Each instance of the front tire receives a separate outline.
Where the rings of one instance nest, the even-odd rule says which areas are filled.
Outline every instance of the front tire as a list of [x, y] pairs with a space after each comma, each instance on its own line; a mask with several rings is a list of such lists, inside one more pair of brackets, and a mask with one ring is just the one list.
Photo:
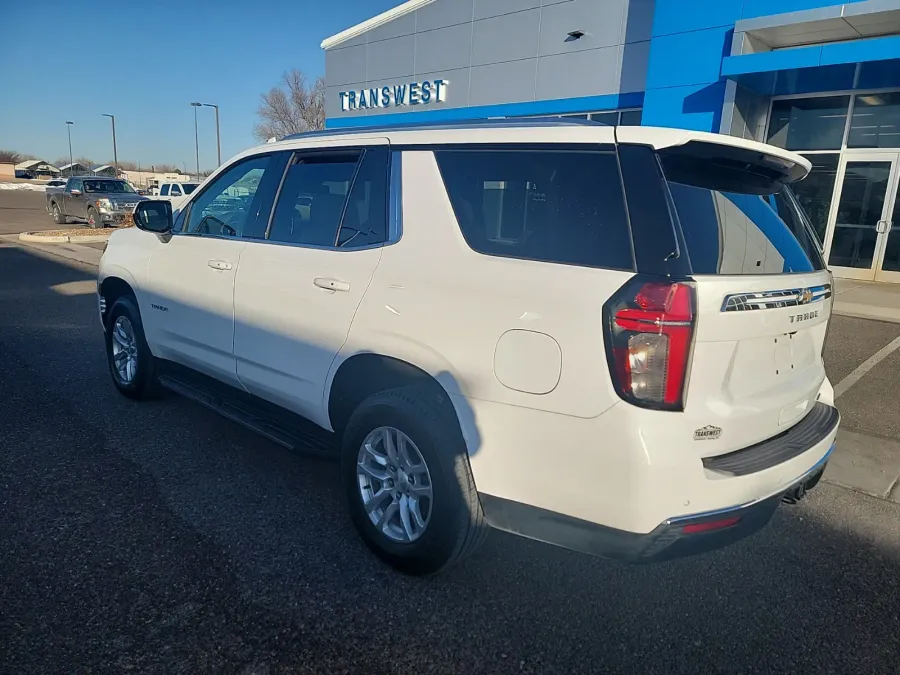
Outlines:
[[469, 555], [482, 543], [488, 531], [469, 465], [467, 449], [453, 412], [439, 403], [431, 392], [419, 387], [406, 387], [377, 393], [365, 400], [352, 415], [344, 434], [342, 448], [342, 476], [351, 518], [368, 547], [381, 559], [400, 571], [412, 575], [423, 575], [436, 573]]
[[108, 364], [114, 385], [124, 396], [136, 400], [154, 399], [159, 392], [155, 360], [146, 342], [140, 314], [135, 301], [132, 297], [126, 296], [117, 299], [110, 309], [107, 316], [105, 339]]
[[102, 226], [99, 214], [92, 206], [87, 209], [87, 217], [88, 227], [92, 229], [96, 229]]

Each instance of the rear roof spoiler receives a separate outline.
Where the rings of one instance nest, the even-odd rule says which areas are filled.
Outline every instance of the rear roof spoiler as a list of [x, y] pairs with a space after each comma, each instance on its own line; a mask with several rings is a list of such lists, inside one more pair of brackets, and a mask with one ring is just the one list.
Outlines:
[[662, 130], [656, 135], [656, 129], [644, 127], [616, 127], [616, 138], [619, 143], [650, 145], [662, 153], [695, 158], [702, 161], [723, 161], [733, 165], [744, 165], [747, 169], [778, 176], [781, 182], [789, 183], [804, 179], [811, 169], [810, 161], [796, 153], [759, 142], [726, 135], [692, 131], [674, 133], [669, 129]]

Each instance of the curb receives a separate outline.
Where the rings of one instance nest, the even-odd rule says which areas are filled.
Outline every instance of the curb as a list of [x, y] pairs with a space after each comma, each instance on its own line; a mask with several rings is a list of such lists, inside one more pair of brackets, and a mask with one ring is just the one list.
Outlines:
[[37, 233], [31, 233], [25, 232], [18, 235], [19, 240], [28, 242], [43, 243], [97, 243], [107, 241], [111, 233], [103, 235], [86, 235], [82, 236], [56, 235], [50, 236]]

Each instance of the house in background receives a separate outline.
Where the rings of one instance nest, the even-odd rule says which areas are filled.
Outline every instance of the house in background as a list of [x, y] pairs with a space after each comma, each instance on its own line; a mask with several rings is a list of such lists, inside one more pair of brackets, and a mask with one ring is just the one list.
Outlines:
[[89, 171], [93, 175], [115, 178], [113, 177], [123, 177], [125, 172], [119, 171], [117, 172], [116, 168], [112, 165], [106, 164], [104, 165], [99, 165], [94, 167]]
[[78, 162], [67, 164], [59, 167], [61, 177], [65, 177], [67, 178], [73, 176], [86, 175], [90, 173], [90, 168]]
[[54, 178], [60, 174], [60, 169], [43, 160], [35, 159], [30, 159], [19, 163], [15, 167], [15, 177], [20, 178]]

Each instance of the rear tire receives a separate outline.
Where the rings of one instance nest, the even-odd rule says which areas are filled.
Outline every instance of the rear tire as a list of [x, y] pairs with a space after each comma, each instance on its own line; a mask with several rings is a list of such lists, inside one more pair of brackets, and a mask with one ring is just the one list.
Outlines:
[[[365, 400], [352, 415], [343, 436], [341, 472], [351, 518], [366, 544], [378, 557], [401, 572], [412, 575], [435, 574], [469, 555], [483, 542], [488, 530], [470, 469], [467, 449], [455, 416], [438, 403], [429, 391], [420, 387], [405, 387], [376, 393]], [[384, 430], [397, 432], [392, 443], [399, 461], [389, 460]], [[423, 497], [423, 482], [428, 484], [430, 497]], [[411, 462], [403, 460], [414, 455], [419, 459]], [[373, 472], [386, 479], [373, 478]], [[365, 450], [367, 444], [373, 452]]]
[[116, 300], [107, 313], [105, 340], [108, 364], [114, 385], [124, 396], [136, 400], [144, 400], [158, 397], [160, 390], [157, 377], [157, 364], [147, 344], [138, 307], [133, 297], [123, 296]]
[[92, 206], [87, 209], [87, 217], [88, 227], [92, 229], [96, 229], [102, 226], [99, 214]]
[[68, 223], [68, 219], [62, 212], [58, 204], [54, 202], [51, 208], [51, 212], [53, 216], [54, 222], [61, 225], [64, 225]]

